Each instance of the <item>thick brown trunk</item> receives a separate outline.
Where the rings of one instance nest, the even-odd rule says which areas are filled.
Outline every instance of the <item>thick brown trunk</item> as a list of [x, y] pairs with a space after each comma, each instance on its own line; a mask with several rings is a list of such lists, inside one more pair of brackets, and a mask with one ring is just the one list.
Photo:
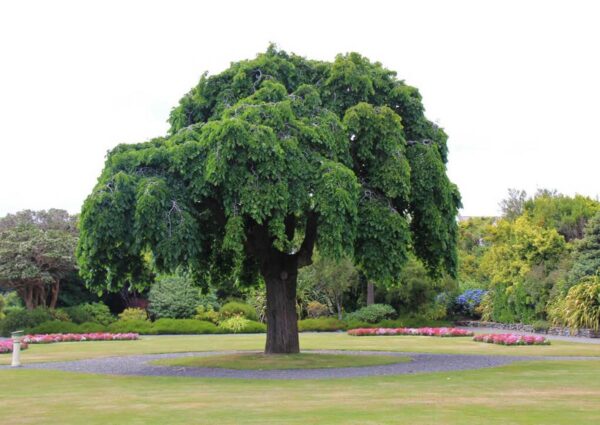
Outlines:
[[60, 285], [60, 281], [56, 280], [52, 286], [51, 294], [51, 298], [49, 307], [53, 309], [56, 308]]
[[367, 304], [368, 306], [371, 305], [375, 303], [375, 293], [374, 286], [373, 282], [368, 282], [367, 285]]
[[267, 292], [267, 338], [265, 350], [266, 354], [284, 353], [282, 354], [299, 353], [299, 343], [296, 306], [296, 289], [298, 265], [296, 258], [288, 257], [282, 255], [272, 259], [263, 271], [263, 275], [265, 279]]

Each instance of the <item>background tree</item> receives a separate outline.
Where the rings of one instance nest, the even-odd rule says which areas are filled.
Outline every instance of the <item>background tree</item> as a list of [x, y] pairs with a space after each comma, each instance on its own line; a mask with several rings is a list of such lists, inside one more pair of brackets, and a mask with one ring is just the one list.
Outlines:
[[456, 273], [456, 213], [460, 202], [458, 191], [446, 176], [446, 133], [426, 119], [418, 90], [397, 79], [395, 73], [355, 53], [337, 56], [333, 63], [313, 61], [271, 47], [255, 59], [237, 62], [218, 75], [204, 76], [171, 113], [169, 136], [136, 145], [120, 145], [110, 152], [97, 185], [84, 204], [81, 216], [81, 236], [78, 253], [82, 274], [92, 287], [113, 290], [130, 283], [144, 284], [147, 267], [142, 258], [150, 252], [155, 270], [168, 271], [184, 265], [213, 285], [233, 275], [240, 276], [240, 282], [255, 283], [261, 273], [267, 287], [267, 353], [290, 353], [299, 351], [295, 302], [298, 269], [310, 264], [315, 246], [323, 257], [336, 259], [350, 254], [369, 279], [379, 282], [393, 281], [401, 272], [412, 246], [431, 274]]
[[527, 199], [527, 195], [526, 191], [512, 188], [508, 190], [508, 197], [500, 202], [500, 206], [502, 213], [503, 217], [509, 220], [514, 220], [523, 213], [525, 205]]
[[600, 212], [590, 220], [585, 229], [584, 237], [576, 244], [574, 254], [574, 262], [569, 274], [569, 282], [571, 285], [576, 283], [583, 278], [589, 276], [600, 275]]
[[74, 253], [77, 240], [76, 218], [61, 210], [52, 209], [47, 211], [34, 211], [26, 210], [0, 219], [0, 288], [15, 290], [23, 300], [28, 310], [40, 306], [55, 307], [58, 299], [61, 279], [74, 271], [76, 267]]

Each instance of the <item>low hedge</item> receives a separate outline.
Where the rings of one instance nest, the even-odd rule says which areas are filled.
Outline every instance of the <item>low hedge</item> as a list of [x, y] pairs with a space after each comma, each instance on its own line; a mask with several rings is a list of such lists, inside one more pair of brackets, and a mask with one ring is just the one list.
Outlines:
[[156, 334], [210, 334], [217, 333], [217, 326], [210, 322], [191, 319], [168, 319], [160, 319], [153, 323], [152, 327]]
[[300, 332], [323, 332], [338, 331], [342, 331], [347, 329], [347, 323], [336, 318], [330, 317], [322, 317], [318, 318], [308, 319], [298, 321], [298, 328]]

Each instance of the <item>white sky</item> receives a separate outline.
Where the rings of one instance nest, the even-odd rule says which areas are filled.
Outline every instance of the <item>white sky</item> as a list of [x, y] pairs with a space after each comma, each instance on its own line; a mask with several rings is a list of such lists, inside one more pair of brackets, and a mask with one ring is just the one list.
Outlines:
[[450, 136], [449, 174], [463, 194], [463, 215], [497, 215], [498, 205], [510, 186], [523, 189], [554, 188], [566, 194], [582, 193], [596, 198], [600, 192], [599, 181], [600, 138], [598, 128], [600, 109], [600, 2], [588, 1], [325, 1], [211, 1], [0, 1], [0, 216], [23, 209], [63, 208], [76, 213], [101, 172], [106, 151], [121, 142], [136, 143], [166, 133], [168, 113], [182, 95], [195, 85], [204, 69], [217, 74], [232, 61], [253, 57], [272, 41], [284, 49], [310, 58], [332, 60], [336, 53], [356, 51], [398, 72], [398, 76], [421, 90], [429, 118], [438, 122]]

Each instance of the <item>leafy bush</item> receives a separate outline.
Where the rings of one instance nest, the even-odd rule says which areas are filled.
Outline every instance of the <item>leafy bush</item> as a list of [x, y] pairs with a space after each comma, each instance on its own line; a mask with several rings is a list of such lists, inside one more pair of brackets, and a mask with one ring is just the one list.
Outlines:
[[192, 281], [184, 276], [160, 276], [152, 286], [149, 293], [149, 310], [153, 317], [159, 319], [165, 318], [176, 319], [188, 319], [194, 317], [197, 307], [201, 301], [199, 289], [195, 287]]
[[0, 320], [4, 318], [4, 308], [6, 303], [3, 295], [1, 293], [0, 296]]
[[72, 322], [68, 322], [55, 320], [44, 322], [36, 326], [27, 329], [24, 331], [28, 334], [45, 334], [68, 333], [80, 333], [78, 325]]
[[482, 289], [468, 289], [461, 294], [456, 297], [454, 301], [454, 311], [456, 314], [463, 315], [469, 317], [477, 317], [477, 309], [480, 305], [487, 291]]
[[600, 329], [600, 275], [587, 278], [583, 278], [582, 282], [570, 288], [561, 306], [561, 315], [564, 323], [568, 326], [574, 329], [585, 328], [596, 330]]
[[120, 321], [121, 320], [148, 320], [148, 318], [147, 314], [145, 310], [140, 308], [126, 308], [123, 312], [118, 315]]
[[89, 322], [84, 322], [86, 323], [79, 324], [78, 327], [78, 333], [93, 333], [106, 332], [106, 326], [97, 323]]
[[219, 313], [214, 310], [211, 306], [207, 307], [203, 305], [197, 306], [195, 319], [198, 320], [207, 321], [216, 324], [218, 324], [220, 317]]
[[121, 320], [114, 322], [107, 327], [108, 332], [115, 333], [135, 333], [148, 335], [152, 335], [157, 333], [153, 326], [151, 322], [147, 320], [126, 320], [124, 321]]
[[347, 329], [347, 323], [336, 318], [330, 317], [321, 317], [319, 318], [315, 318], [302, 320], [298, 321], [298, 325], [299, 331], [304, 332], [310, 331], [314, 332], [318, 332], [341, 331]]
[[263, 323], [255, 321], [248, 320], [248, 322], [240, 332], [241, 333], [262, 333], [266, 332], [266, 325]]
[[219, 329], [226, 331], [226, 332], [237, 333], [241, 332], [248, 324], [249, 320], [244, 317], [240, 315], [237, 315], [224, 320], [219, 324]]
[[109, 307], [102, 303], [93, 303], [91, 304], [82, 304], [77, 306], [66, 308], [65, 310], [72, 321], [78, 324], [88, 322], [97, 323], [105, 326], [115, 321], [114, 317], [110, 312]]
[[309, 301], [306, 307], [307, 314], [309, 318], [317, 318], [326, 316], [329, 314], [329, 310], [327, 306], [323, 304], [318, 301]]
[[234, 317], [239, 315], [249, 320], [257, 321], [258, 319], [255, 309], [251, 306], [242, 302], [233, 301], [227, 303], [221, 307], [220, 311], [220, 315], [223, 320]]
[[217, 333], [217, 328], [213, 323], [192, 319], [170, 319], [164, 318], [156, 321], [153, 325], [153, 330], [158, 334], [208, 334]]
[[0, 335], [5, 336], [9, 336], [12, 331], [21, 330], [34, 327], [42, 323], [54, 320], [54, 318], [49, 309], [43, 308], [35, 308], [37, 309], [29, 310], [21, 309], [8, 312], [5, 317], [0, 323]]
[[352, 313], [347, 316], [348, 320], [354, 320], [361, 321], [373, 324], [385, 319], [392, 319], [398, 315], [395, 310], [392, 306], [384, 304], [373, 304], [362, 308]]

